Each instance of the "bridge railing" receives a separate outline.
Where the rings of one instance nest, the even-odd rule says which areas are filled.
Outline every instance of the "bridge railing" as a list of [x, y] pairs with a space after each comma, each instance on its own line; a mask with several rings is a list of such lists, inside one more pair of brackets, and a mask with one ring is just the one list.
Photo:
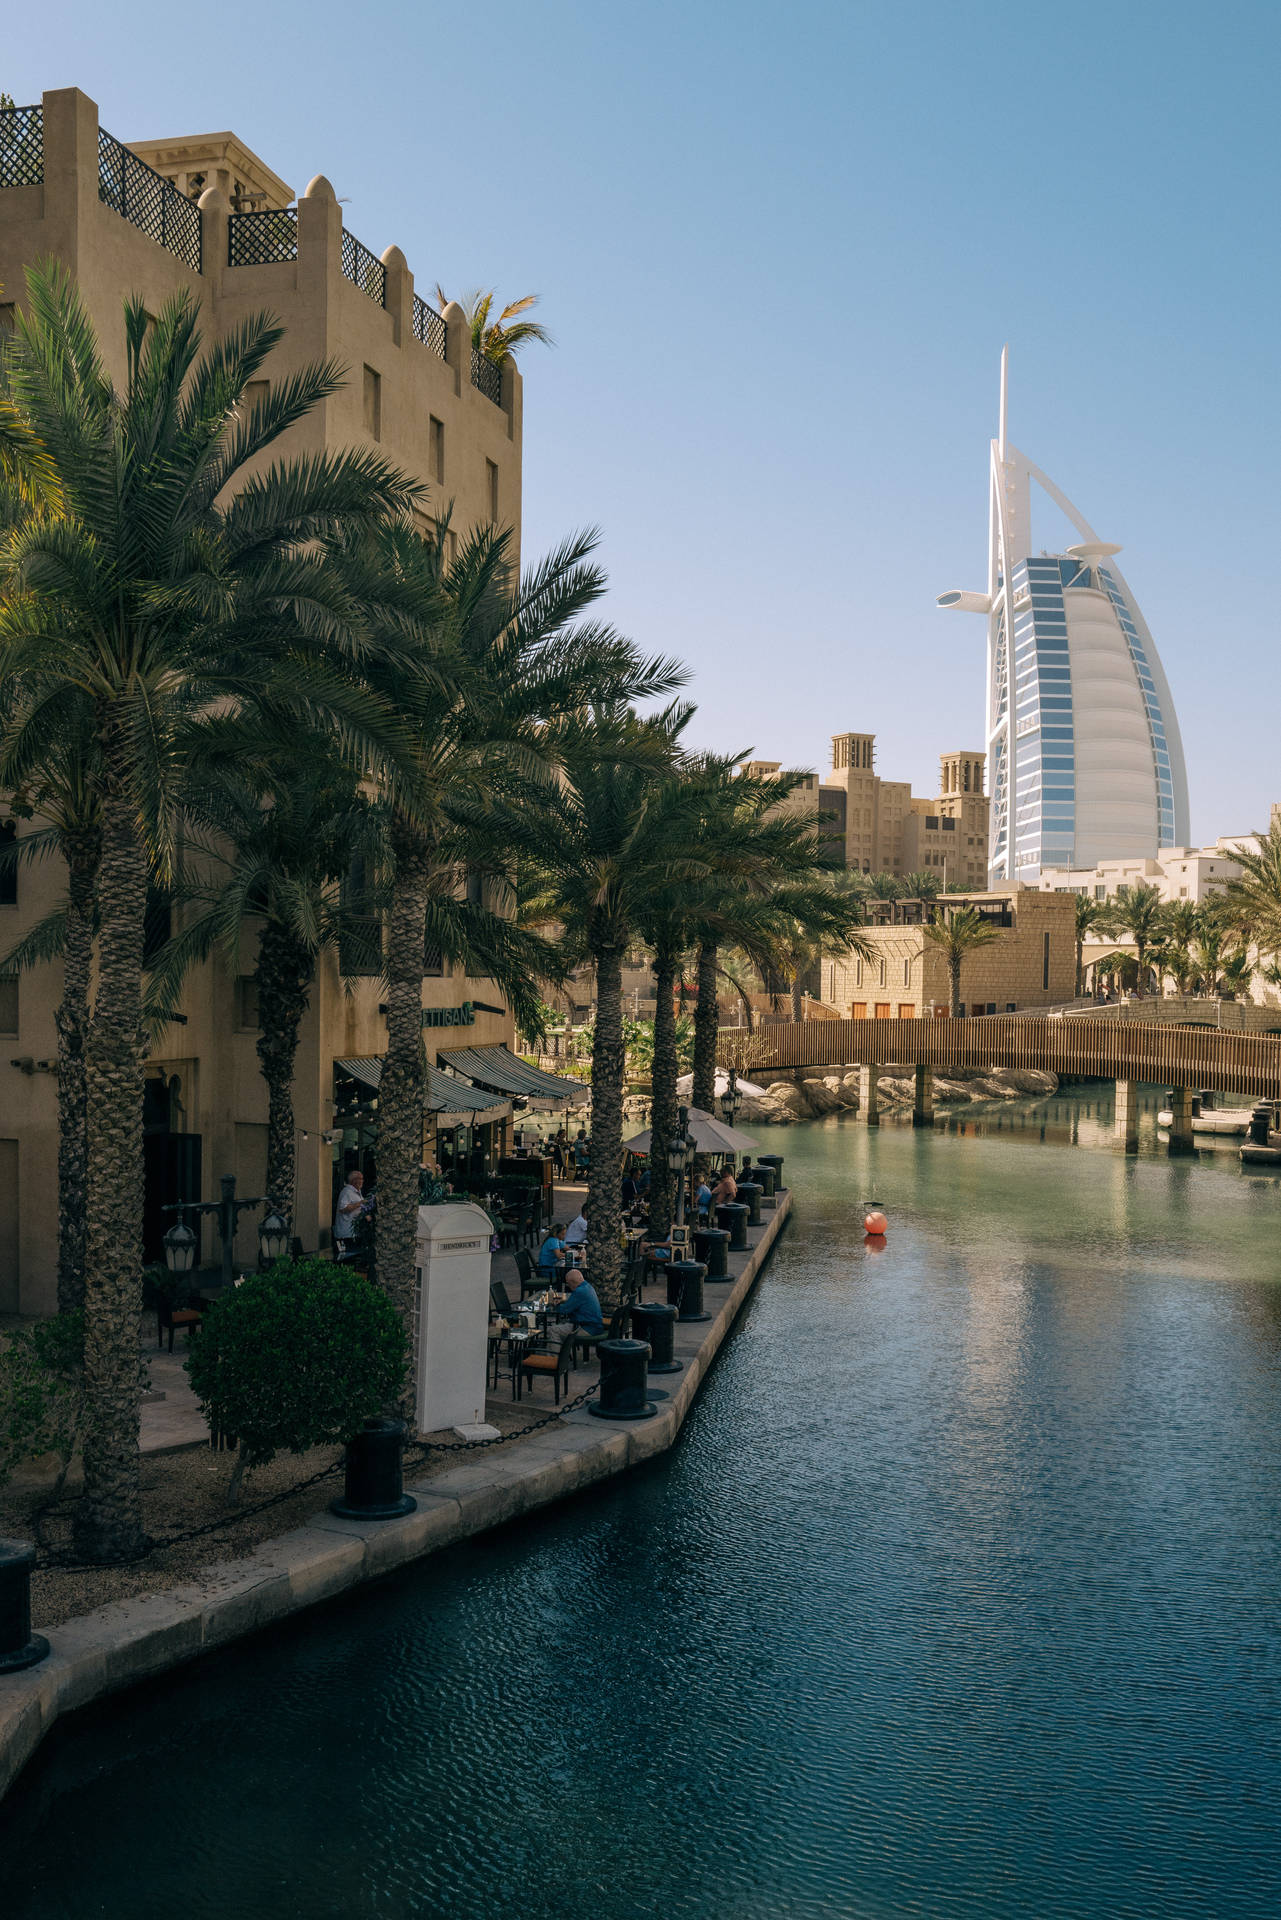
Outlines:
[[743, 1030], [722, 1029], [719, 1056], [722, 1065], [768, 1068], [903, 1064], [925, 1063], [945, 1073], [948, 1067], [1023, 1068], [1069, 1075], [1238, 1092], [1253, 1097], [1281, 1098], [1281, 1038], [1079, 1016], [1072, 1019], [998, 1015], [964, 1018], [833, 1020], [773, 1025], [752, 1037], [751, 1059], [745, 1058]]

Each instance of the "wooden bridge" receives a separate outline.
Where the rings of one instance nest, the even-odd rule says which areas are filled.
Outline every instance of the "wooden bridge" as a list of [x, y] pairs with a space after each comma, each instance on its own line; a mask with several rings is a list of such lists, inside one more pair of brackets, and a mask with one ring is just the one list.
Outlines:
[[769, 1025], [749, 1035], [745, 1029], [722, 1028], [718, 1045], [721, 1066], [735, 1065], [749, 1078], [756, 1069], [904, 1064], [926, 1066], [945, 1076], [948, 1067], [1033, 1069], [1058, 1075], [1101, 1078], [1180, 1089], [1230, 1091], [1257, 1098], [1281, 1098], [1281, 1038], [1195, 1026], [1179, 1027], [1080, 1015], [1047, 1018], [1030, 1015], [994, 1015], [963, 1018], [827, 1020]]

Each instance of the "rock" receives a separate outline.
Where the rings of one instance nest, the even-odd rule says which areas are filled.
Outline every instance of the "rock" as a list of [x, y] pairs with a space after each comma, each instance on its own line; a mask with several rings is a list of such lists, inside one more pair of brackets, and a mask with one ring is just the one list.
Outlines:
[[1008, 1085], [1003, 1081], [990, 1076], [970, 1083], [970, 1091], [972, 1099], [1001, 1100], [1015, 1099], [1019, 1097], [1018, 1089]]
[[1058, 1091], [1058, 1077], [1052, 1073], [1028, 1069], [995, 1069], [989, 1077], [990, 1081], [998, 1082], [1020, 1095], [1049, 1094]]
[[795, 1116], [806, 1117], [809, 1111], [808, 1103], [804, 1091], [793, 1083], [785, 1082], [777, 1082], [769, 1089], [768, 1099], [772, 1104], [789, 1111]]
[[933, 1084], [933, 1096], [936, 1103], [968, 1102], [971, 1098], [971, 1090], [968, 1084], [960, 1083], [950, 1079], [936, 1079]]
[[860, 1084], [860, 1074], [858, 1069], [852, 1069], [844, 1075], [843, 1085], [857, 1092]]
[[886, 1075], [878, 1078], [878, 1093], [882, 1102], [893, 1104], [913, 1103], [915, 1094], [915, 1080]]
[[812, 1113], [819, 1116], [835, 1111], [840, 1103], [836, 1096], [823, 1080], [811, 1077], [803, 1082], [801, 1091]]

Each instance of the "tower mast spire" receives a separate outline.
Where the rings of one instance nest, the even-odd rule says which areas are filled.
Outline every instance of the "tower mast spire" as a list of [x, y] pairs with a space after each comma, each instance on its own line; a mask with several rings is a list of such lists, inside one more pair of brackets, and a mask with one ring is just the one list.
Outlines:
[[1008, 364], [1008, 343], [1002, 348], [1000, 372], [999, 423], [998, 445], [999, 459], [1003, 466], [1007, 455]]

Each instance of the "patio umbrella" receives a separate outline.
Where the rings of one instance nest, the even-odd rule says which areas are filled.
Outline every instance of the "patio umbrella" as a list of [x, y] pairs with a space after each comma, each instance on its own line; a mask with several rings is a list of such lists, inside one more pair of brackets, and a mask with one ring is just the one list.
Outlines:
[[[757, 1097], [763, 1095], [767, 1090], [740, 1075], [736, 1082], [739, 1092], [746, 1097]], [[687, 1100], [692, 1092], [693, 1078], [692, 1073], [681, 1076], [677, 1082], [677, 1094], [683, 1100]], [[715, 1080], [715, 1096], [718, 1100], [728, 1087], [728, 1075], [726, 1071], [717, 1069]]]
[[[689, 1108], [688, 1113], [689, 1134], [694, 1140], [696, 1151], [705, 1154], [723, 1154], [757, 1149], [757, 1142], [737, 1129], [699, 1109]], [[624, 1143], [624, 1150], [637, 1154], [650, 1152], [651, 1131], [647, 1129]]]

